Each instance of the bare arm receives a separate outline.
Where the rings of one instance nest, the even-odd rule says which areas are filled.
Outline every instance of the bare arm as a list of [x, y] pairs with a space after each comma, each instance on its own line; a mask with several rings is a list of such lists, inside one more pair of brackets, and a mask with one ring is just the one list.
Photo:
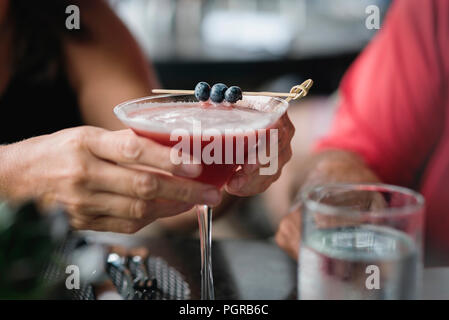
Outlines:
[[79, 40], [68, 36], [64, 42], [64, 48], [67, 70], [71, 84], [77, 92], [82, 115], [87, 124], [114, 130], [124, 127], [114, 116], [112, 110], [114, 106], [126, 100], [137, 98], [151, 94], [151, 89], [158, 86], [155, 74], [151, 66], [130, 33], [121, 21], [103, 0], [99, 1], [85, 1], [80, 4], [80, 10], [83, 26], [87, 31], [87, 37]]
[[310, 155], [300, 170], [294, 185], [296, 189], [324, 183], [339, 182], [379, 182], [379, 180], [375, 174], [367, 167], [363, 161], [357, 154], [347, 151], [334, 149], [336, 150], [329, 150]]
[[[328, 150], [310, 156], [302, 167], [298, 169], [297, 177], [292, 188], [298, 190], [315, 185], [327, 183], [349, 182], [356, 183], [379, 182], [379, 178], [368, 168], [358, 155], [350, 152], [339, 150]], [[276, 243], [292, 257], [296, 259], [298, 254], [300, 235], [300, 212], [298, 208], [282, 219], [276, 235]]]

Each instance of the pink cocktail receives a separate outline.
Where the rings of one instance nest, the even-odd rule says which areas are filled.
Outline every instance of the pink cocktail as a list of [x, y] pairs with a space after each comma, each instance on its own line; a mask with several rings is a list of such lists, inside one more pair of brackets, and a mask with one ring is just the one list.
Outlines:
[[[193, 95], [166, 95], [139, 99], [124, 103], [116, 107], [114, 111], [118, 118], [129, 127], [138, 135], [148, 138], [162, 145], [171, 147], [175, 157], [171, 159], [175, 163], [182, 158], [183, 163], [197, 163], [202, 165], [202, 172], [195, 180], [221, 188], [232, 176], [235, 171], [242, 165], [246, 163], [255, 163], [259, 152], [265, 152], [265, 146], [270, 140], [271, 130], [276, 122], [287, 110], [288, 103], [282, 99], [263, 96], [244, 96], [243, 99], [234, 104], [225, 103], [217, 104], [198, 102]], [[199, 208], [200, 237], [202, 246], [202, 299], [214, 299], [214, 295], [211, 262], [211, 231], [212, 209], [202, 204]]]
[[[129, 114], [130, 118], [137, 122], [147, 123], [143, 125], [138, 123], [130, 126], [139, 135], [148, 138], [165, 146], [174, 147], [180, 142], [181, 137], [175, 134], [171, 137], [175, 130], [183, 130], [189, 145], [188, 152], [193, 156], [196, 143], [199, 157], [199, 161], [202, 165], [202, 173], [194, 180], [220, 187], [224, 185], [241, 164], [248, 163], [248, 153], [257, 151], [258, 136], [261, 132], [265, 135], [264, 139], [269, 139], [270, 114], [251, 108], [225, 104], [215, 105], [207, 103], [196, 103], [192, 102], [183, 104], [177, 103], [167, 103], [162, 106], [145, 106]], [[213, 150], [205, 155], [204, 150], [213, 142], [218, 142]], [[208, 154], [212, 160], [207, 161]], [[207, 132], [215, 134], [207, 136]]]
[[[238, 164], [204, 164], [202, 161], [202, 170], [200, 175], [193, 180], [216, 186], [216, 187], [221, 188], [238, 168]], [[140, 136], [146, 137], [165, 146], [173, 147], [178, 142], [170, 141], [170, 135], [165, 133], [161, 133], [146, 131], [135, 129], [134, 131]], [[201, 142], [201, 151], [209, 142]], [[190, 143], [193, 147], [193, 141], [194, 137], [190, 136]], [[225, 139], [224, 134], [221, 138], [224, 142]]]

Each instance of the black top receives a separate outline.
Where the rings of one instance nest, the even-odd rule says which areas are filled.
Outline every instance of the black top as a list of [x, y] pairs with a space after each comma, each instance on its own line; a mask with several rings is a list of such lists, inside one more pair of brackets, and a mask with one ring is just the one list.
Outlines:
[[58, 74], [50, 82], [36, 83], [32, 83], [20, 78], [13, 78], [3, 95], [0, 98], [0, 143], [2, 144], [15, 142], [35, 136], [51, 133], [66, 128], [81, 125], [82, 123], [75, 94], [70, 87], [64, 74]]
[[[61, 46], [61, 38], [69, 32], [65, 27], [65, 5], [69, 2], [60, 0], [47, 0], [32, 2], [25, 0], [11, 1], [10, 15], [14, 27], [13, 57], [12, 66], [13, 74], [5, 91], [0, 93], [0, 144], [11, 143], [35, 136], [51, 133], [66, 128], [81, 125], [82, 123], [75, 93], [70, 86], [65, 71]], [[84, 35], [70, 32], [71, 37]]]

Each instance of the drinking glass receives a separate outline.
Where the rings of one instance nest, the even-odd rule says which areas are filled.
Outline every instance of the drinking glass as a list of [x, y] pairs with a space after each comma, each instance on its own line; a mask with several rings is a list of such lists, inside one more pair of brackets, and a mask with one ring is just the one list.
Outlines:
[[[132, 100], [121, 104], [115, 107], [114, 111], [117, 117], [137, 134], [169, 147], [175, 146], [178, 142], [170, 140], [170, 134], [165, 130], [164, 125], [150, 121], [138, 116], [150, 108], [162, 108], [166, 106], [183, 108], [183, 104], [198, 103], [194, 95], [161, 95]], [[244, 150], [249, 150], [243, 155], [246, 160], [251, 150], [262, 149], [258, 136], [262, 130], [271, 135], [268, 131], [286, 111], [288, 107], [288, 101], [279, 98], [263, 96], [245, 96], [234, 105], [243, 108], [250, 108], [265, 113], [263, 123], [256, 122], [250, 125], [252, 131], [256, 132], [256, 144], [248, 146], [246, 141]], [[212, 240], [212, 208], [206, 205], [197, 205], [201, 250], [201, 299], [211, 300], [215, 298], [214, 293], [211, 254]], [[238, 162], [225, 163], [225, 153], [232, 150], [234, 161], [238, 155], [236, 149], [228, 150], [223, 142], [222, 158], [223, 163], [219, 164], [213, 163], [205, 164], [201, 158], [202, 173], [194, 180], [222, 188], [240, 166]], [[229, 118], [213, 119], [221, 129], [225, 128], [221, 137], [224, 143], [228, 138], [235, 142], [239, 136], [238, 134], [226, 133], [226, 129], [231, 129], [248, 125], [248, 118], [244, 124], [237, 121], [229, 124]], [[191, 146], [190, 150], [193, 150], [193, 141], [196, 136], [191, 131], [190, 136]], [[201, 142], [201, 151], [208, 144]], [[206, 109], [201, 113], [208, 113]], [[209, 107], [213, 110], [214, 106]]]
[[298, 269], [298, 299], [414, 299], [419, 297], [422, 268], [422, 244], [424, 205], [424, 199], [420, 194], [405, 188], [382, 184], [330, 184], [309, 188], [300, 194], [300, 201], [296, 208], [301, 211], [301, 234]]

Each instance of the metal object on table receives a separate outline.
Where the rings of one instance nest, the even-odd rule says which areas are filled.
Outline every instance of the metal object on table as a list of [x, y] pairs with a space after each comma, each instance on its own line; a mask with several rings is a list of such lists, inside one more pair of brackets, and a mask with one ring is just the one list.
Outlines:
[[[86, 242], [81, 238], [71, 235], [64, 240], [54, 253], [55, 257], [55, 260], [50, 261], [43, 275], [43, 279], [46, 284], [50, 285], [53, 283], [64, 282], [67, 276], [65, 267], [70, 264], [73, 264], [73, 253], [80, 248], [86, 245]], [[83, 281], [80, 284], [80, 288], [76, 290], [66, 290], [64, 291], [70, 295], [67, 298], [75, 300], [95, 300], [95, 293], [91, 284]], [[65, 297], [58, 296], [56, 298], [60, 299]]]
[[190, 298], [190, 290], [189, 286], [180, 273], [176, 270], [168, 265], [163, 259], [156, 257], [147, 257], [145, 266], [145, 258], [137, 255], [130, 257], [122, 256], [116, 253], [109, 253], [107, 261], [108, 265], [107, 269], [112, 281], [124, 299], [145, 300], [185, 300]]
[[157, 281], [154, 277], [150, 278], [147, 271], [143, 257], [139, 255], [135, 255], [131, 257], [128, 257], [127, 261], [128, 263], [128, 267], [132, 274], [134, 279], [134, 288], [138, 294], [138, 298], [146, 300], [151, 300], [158, 289], [157, 285]]
[[147, 260], [147, 265], [149, 274], [153, 276], [157, 281], [157, 285], [159, 290], [156, 291], [154, 299], [159, 300], [186, 300], [190, 299], [190, 288], [188, 284], [184, 279], [183, 275], [180, 274], [177, 270], [170, 266], [168, 264], [165, 260], [159, 257], [152, 257], [150, 256]]
[[[68, 290], [64, 288], [63, 292], [68, 296], [57, 295], [53, 298], [64, 298], [76, 300], [91, 300], [100, 299], [102, 294], [104, 299], [116, 299], [119, 295], [124, 299], [164, 300], [177, 299], [190, 299], [190, 287], [181, 274], [161, 258], [134, 253], [129, 257], [119, 251], [107, 253], [107, 245], [91, 239], [87, 240], [72, 233], [59, 247], [54, 254], [57, 259], [51, 261], [46, 268], [42, 276], [44, 281], [49, 285], [59, 282], [63, 283], [67, 277], [66, 266], [74, 264], [83, 269], [90, 265], [87, 274], [81, 276], [80, 288], [75, 290]], [[86, 265], [81, 261], [92, 260], [92, 254], [86, 254], [95, 252], [101, 256], [99, 248], [103, 248], [105, 255], [99, 260], [103, 259], [101, 265], [92, 262]]]
[[133, 289], [133, 281], [131, 273], [126, 266], [126, 258], [114, 252], [113, 252], [108, 255], [107, 260], [107, 269], [108, 273], [121, 296], [125, 299], [133, 299], [136, 293]]

